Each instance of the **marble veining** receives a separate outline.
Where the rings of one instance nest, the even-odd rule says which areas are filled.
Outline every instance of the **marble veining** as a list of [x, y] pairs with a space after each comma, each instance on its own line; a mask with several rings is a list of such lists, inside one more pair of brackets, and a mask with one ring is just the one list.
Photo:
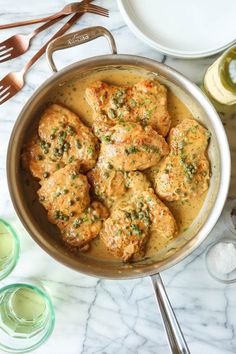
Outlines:
[[[47, 289], [52, 297], [56, 311], [56, 326], [53, 334], [46, 344], [34, 352], [38, 354], [129, 354], [165, 354], [169, 352], [160, 316], [158, 312], [149, 279], [122, 281], [101, 280], [79, 274], [55, 262], [32, 241], [17, 218], [11, 203], [7, 186], [5, 166], [7, 146], [11, 131], [19, 113], [25, 103], [33, 93], [51, 74], [44, 56], [35, 64], [26, 77], [27, 84], [22, 91], [0, 108], [0, 216], [13, 223], [21, 239], [21, 255], [19, 263], [11, 276], [1, 282], [1, 286], [15, 282], [39, 282]], [[222, 216], [206, 241], [184, 261], [163, 273], [163, 278], [168, 293], [192, 353], [217, 354], [236, 354], [236, 290], [235, 285], [226, 286], [213, 280], [207, 272], [205, 265], [205, 252], [207, 245], [218, 238], [229, 235]], [[114, 35], [119, 53], [126, 53], [149, 57], [161, 61], [178, 70], [195, 82], [200, 85], [206, 68], [214, 61], [216, 57], [187, 61], [164, 56], [140, 42], [126, 26], [118, 10], [115, 0], [103, 0], [95, 2], [110, 9], [110, 19], [87, 14], [73, 27], [72, 31], [89, 26], [100, 25], [107, 27]], [[60, 9], [66, 4], [66, 0], [59, 0], [52, 2], [45, 0], [34, 2], [27, 0], [0, 0], [0, 13], [1, 23], [45, 15]], [[93, 43], [71, 49], [66, 56], [61, 52], [55, 55], [59, 69], [75, 61], [89, 56], [109, 53], [109, 47], [103, 38]], [[53, 34], [66, 20], [62, 20], [57, 24], [40, 34], [33, 42], [29, 52], [15, 60], [0, 64], [0, 72], [1, 78], [10, 71], [21, 69], [24, 64]], [[236, 112], [220, 112], [229, 139], [233, 162], [236, 154]], [[236, 197], [236, 165], [233, 163], [230, 197]], [[0, 31], [0, 41], [17, 32], [17, 28]], [[18, 28], [21, 33], [26, 33], [37, 26]]]

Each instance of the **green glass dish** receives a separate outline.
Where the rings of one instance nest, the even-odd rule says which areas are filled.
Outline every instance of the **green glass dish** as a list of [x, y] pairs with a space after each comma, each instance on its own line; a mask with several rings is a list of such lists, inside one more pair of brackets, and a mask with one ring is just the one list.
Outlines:
[[44, 343], [50, 336], [54, 328], [55, 322], [55, 314], [52, 302], [47, 293], [42, 289], [32, 285], [20, 283], [6, 286], [0, 289], [0, 350], [10, 353], [25, 353], [33, 351]]
[[19, 238], [13, 228], [5, 221], [1, 219], [0, 220], [0, 280], [4, 279], [6, 277], [12, 272], [16, 265], [19, 258], [20, 246]]

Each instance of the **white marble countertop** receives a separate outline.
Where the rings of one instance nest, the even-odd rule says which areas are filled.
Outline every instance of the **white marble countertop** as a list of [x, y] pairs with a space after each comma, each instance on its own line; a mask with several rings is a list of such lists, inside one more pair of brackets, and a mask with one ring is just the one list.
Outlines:
[[[153, 353], [164, 354], [169, 352], [167, 342], [157, 308], [149, 279], [122, 281], [101, 280], [81, 275], [54, 261], [33, 242], [21, 225], [14, 212], [10, 199], [7, 186], [5, 164], [8, 140], [15, 121], [24, 104], [36, 89], [51, 73], [44, 56], [31, 70], [27, 76], [27, 86], [11, 100], [0, 107], [0, 217], [6, 219], [15, 226], [21, 239], [21, 255], [19, 263], [11, 275], [0, 284], [2, 286], [13, 282], [40, 280], [50, 293], [54, 303], [56, 312], [56, 326], [53, 334], [46, 344], [34, 352], [38, 354], [90, 354], [94, 353], [107, 354], [120, 353], [149, 354]], [[217, 354], [236, 353], [236, 285], [225, 286], [212, 279], [207, 272], [204, 260], [207, 244], [227, 233], [222, 217], [209, 237], [192, 255], [176, 266], [163, 273], [164, 283], [192, 353]], [[112, 31], [120, 53], [138, 54], [162, 61], [175, 68], [197, 83], [201, 82], [204, 72], [215, 58], [210, 58], [199, 60], [180, 60], [165, 57], [139, 41], [126, 26], [118, 10], [116, 0], [96, 1], [110, 9], [110, 19], [86, 14], [78, 24], [74, 25], [72, 31], [92, 25], [103, 25]], [[24, 0], [0, 0], [0, 17], [2, 23], [33, 17], [54, 12], [62, 7], [67, 1], [61, 0], [52, 3], [47, 0], [36, 1]], [[80, 58], [108, 52], [108, 45], [101, 39], [91, 45], [72, 49], [71, 55], [55, 54], [58, 65], [62, 67]], [[16, 60], [0, 64], [0, 76], [3, 77], [7, 72], [20, 69], [26, 61], [64, 21], [62, 21], [35, 39], [29, 52]], [[233, 160], [235, 155], [236, 113], [222, 116], [229, 137]], [[236, 190], [236, 180], [234, 165], [230, 195], [235, 198]], [[16, 32], [16, 29], [0, 31], [0, 41]], [[29, 28], [22, 28], [20, 32], [27, 32]]]

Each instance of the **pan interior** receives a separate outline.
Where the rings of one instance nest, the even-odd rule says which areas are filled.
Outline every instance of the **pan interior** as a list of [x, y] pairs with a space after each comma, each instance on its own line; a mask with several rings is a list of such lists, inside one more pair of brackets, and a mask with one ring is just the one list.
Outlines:
[[[188, 249], [191, 242], [198, 234], [207, 219], [216, 199], [220, 181], [220, 167], [219, 148], [212, 121], [203, 107], [192, 95], [184, 85], [180, 85], [176, 78], [168, 75], [162, 65], [159, 69], [146, 65], [140, 66], [124, 64], [118, 65], [113, 63], [105, 64], [94, 63], [93, 65], [82, 66], [74, 65], [71, 70], [65, 70], [40, 88], [32, 100], [26, 106], [14, 129], [14, 139], [11, 143], [11, 153], [10, 172], [15, 178], [11, 180], [13, 200], [18, 213], [25, 226], [33, 238], [49, 253], [55, 258], [65, 264], [75, 269], [92, 275], [107, 276], [111, 278], [136, 277], [140, 275], [157, 272], [168, 267], [171, 259], [174, 263], [176, 255], [180, 254], [183, 248]], [[146, 257], [141, 260], [125, 264], [117, 260], [94, 257], [89, 254], [82, 253], [78, 256], [70, 253], [64, 247], [60, 240], [58, 228], [47, 221], [46, 213], [38, 201], [36, 191], [39, 187], [38, 183], [28, 174], [23, 171], [20, 162], [20, 156], [23, 146], [27, 141], [32, 132], [37, 126], [41, 112], [49, 102], [58, 102], [58, 96], [64, 87], [72, 85], [75, 80], [83, 82], [85, 78], [96, 79], [97, 73], [103, 73], [105, 80], [112, 83], [112, 79], [109, 80], [111, 69], [119, 78], [132, 71], [134, 77], [155, 78], [168, 87], [188, 108], [196, 119], [209, 129], [212, 135], [208, 151], [212, 174], [209, 189], [199, 214], [189, 228], [167, 246], [150, 257]], [[83, 114], [77, 112], [83, 120]], [[68, 100], [68, 109], [70, 105]]]

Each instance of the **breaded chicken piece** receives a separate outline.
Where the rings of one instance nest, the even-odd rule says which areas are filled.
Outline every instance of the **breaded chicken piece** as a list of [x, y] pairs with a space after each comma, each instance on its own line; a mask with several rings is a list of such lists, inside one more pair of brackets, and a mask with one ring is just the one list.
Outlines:
[[87, 101], [94, 111], [94, 118], [93, 129], [100, 140], [106, 139], [109, 129], [116, 124], [124, 122], [135, 122], [144, 126], [149, 125], [161, 135], [166, 136], [170, 128], [171, 121], [167, 106], [167, 88], [155, 80], [144, 80], [134, 85], [125, 87], [109, 85], [100, 81], [94, 82], [91, 86], [86, 89], [86, 95]]
[[34, 136], [26, 148], [22, 158], [25, 166], [28, 166], [33, 176], [42, 179], [44, 173], [51, 173], [64, 166], [71, 163], [80, 165], [81, 171], [85, 172], [94, 167], [99, 153], [99, 144], [98, 140], [93, 134], [91, 129], [84, 125], [74, 113], [67, 109], [57, 104], [52, 104], [45, 110], [40, 119], [38, 130], [38, 135]]
[[47, 152], [48, 149], [40, 138], [35, 134], [31, 139], [25, 148], [22, 157], [23, 167], [28, 170], [30, 170], [31, 174], [36, 178], [42, 180], [46, 174], [52, 175], [56, 171], [65, 166], [64, 162], [60, 160], [55, 160], [49, 153], [45, 154], [44, 151], [45, 149]]
[[41, 187], [38, 191], [39, 200], [48, 212], [48, 218], [51, 223], [55, 224], [62, 229], [75, 217], [80, 214], [89, 206], [90, 200], [89, 192], [90, 186], [88, 182], [87, 177], [79, 173], [79, 169], [74, 165], [67, 165], [67, 166], [59, 170], [44, 180]]
[[100, 156], [113, 165], [116, 170], [132, 171], [133, 170], [144, 170], [157, 164], [161, 159], [161, 158], [169, 153], [169, 148], [164, 138], [149, 126], [143, 127], [138, 123], [128, 123], [118, 124], [110, 129], [110, 134], [109, 141], [102, 142]]
[[89, 244], [94, 238], [98, 236], [103, 225], [103, 221], [109, 216], [107, 209], [99, 202], [94, 201], [84, 212], [71, 219], [67, 225], [62, 231], [62, 236], [65, 243], [70, 246], [75, 247], [80, 249]]
[[169, 136], [169, 141], [170, 147], [172, 152], [177, 155], [187, 155], [188, 158], [195, 158], [195, 155], [199, 155], [204, 154], [208, 146], [210, 135], [209, 131], [200, 124], [194, 119], [185, 119], [179, 124], [175, 127], [171, 129]]
[[177, 228], [175, 220], [168, 208], [159, 200], [151, 188], [144, 190], [135, 190], [115, 204], [113, 208], [110, 216], [104, 223], [104, 225], [100, 235], [110, 253], [119, 258], [125, 261], [131, 259], [134, 255], [143, 251], [146, 243], [152, 233], [152, 237], [163, 237], [170, 240], [176, 236], [177, 232]]
[[103, 202], [106, 206], [110, 208], [114, 203], [118, 199], [125, 194], [127, 190], [125, 181], [124, 172], [115, 170], [112, 164], [107, 162], [102, 159], [99, 159], [97, 165], [93, 169], [88, 172], [87, 176], [93, 192], [96, 197]]
[[191, 119], [185, 119], [181, 123], [171, 130], [169, 137], [170, 146], [171, 150], [169, 155], [162, 161], [159, 166], [151, 170], [150, 177], [153, 183], [155, 191], [159, 195], [161, 199], [169, 201], [187, 200], [203, 193], [208, 189], [210, 177], [210, 168], [206, 153], [209, 137], [209, 132], [195, 120]]
[[130, 189], [146, 189], [152, 186], [144, 174], [138, 171], [132, 171], [128, 172], [120, 171], [115, 170], [113, 165], [107, 162], [100, 158], [96, 166], [92, 170], [88, 172], [87, 176], [93, 192], [96, 196], [100, 200], [110, 209], [116, 201], [130, 191]]

